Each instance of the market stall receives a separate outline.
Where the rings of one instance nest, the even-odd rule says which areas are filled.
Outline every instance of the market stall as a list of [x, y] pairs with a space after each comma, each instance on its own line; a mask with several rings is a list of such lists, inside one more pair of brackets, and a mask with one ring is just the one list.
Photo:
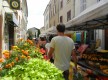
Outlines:
[[[108, 29], [108, 1], [106, 0], [107, 1], [102, 1], [96, 5], [93, 6], [88, 9], [87, 9], [81, 13], [78, 17], [76, 17], [72, 20], [66, 24], [67, 28], [67, 30], [76, 31], [78, 32], [83, 31], [87, 32], [86, 37], [86, 41], [89, 41], [84, 43], [88, 45], [88, 46], [85, 50], [80, 48], [81, 46], [79, 46], [79, 48], [77, 50], [79, 49], [83, 51], [83, 53], [79, 52], [78, 57], [79, 55], [81, 56], [79, 60], [78, 61], [78, 65], [80, 65], [82, 70], [86, 73], [87, 73], [87, 75], [88, 79], [92, 78], [94, 80], [108, 80], [108, 56], [107, 58], [108, 54], [108, 46], [105, 45], [107, 45], [107, 38], [105, 33]], [[101, 39], [98, 37], [97, 36], [98, 33], [98, 36], [102, 35], [101, 36], [102, 39]], [[96, 30], [100, 30], [102, 31], [97, 33]], [[99, 47], [102, 45], [106, 47], [103, 48]], [[102, 32], [105, 34], [103, 35], [99, 34]], [[105, 40], [106, 42], [102, 42]], [[97, 42], [98, 39], [98, 44]]]

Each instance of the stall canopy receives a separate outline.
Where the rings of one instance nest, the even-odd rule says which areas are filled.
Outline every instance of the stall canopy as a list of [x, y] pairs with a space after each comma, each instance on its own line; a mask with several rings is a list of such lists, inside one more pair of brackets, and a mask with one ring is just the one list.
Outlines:
[[81, 30], [96, 29], [103, 29], [108, 28], [107, 24], [108, 26], [108, 0], [103, 0], [98, 3], [88, 8], [81, 13], [79, 15], [68, 22], [66, 24], [66, 29], [69, 30], [74, 30], [72, 31]]

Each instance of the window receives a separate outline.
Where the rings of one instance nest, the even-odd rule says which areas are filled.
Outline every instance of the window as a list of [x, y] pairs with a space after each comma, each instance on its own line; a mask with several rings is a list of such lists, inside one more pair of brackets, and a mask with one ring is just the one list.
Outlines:
[[60, 9], [63, 8], [63, 0], [61, 0], [60, 3]]
[[56, 12], [55, 7], [54, 5], [53, 12], [54, 16]]
[[54, 22], [54, 27], [55, 25], [55, 20]]
[[63, 23], [63, 16], [60, 16], [60, 23]]
[[67, 21], [71, 20], [71, 10], [67, 12]]
[[54, 4], [55, 3], [57, 2], [54, 0]]
[[86, 8], [86, 0], [80, 0], [80, 12], [84, 11]]
[[56, 4], [55, 7], [55, 14], [57, 12], [56, 9]]
[[67, 0], [68, 3], [70, 0]]
[[97, 0], [97, 2], [101, 1], [102, 0]]

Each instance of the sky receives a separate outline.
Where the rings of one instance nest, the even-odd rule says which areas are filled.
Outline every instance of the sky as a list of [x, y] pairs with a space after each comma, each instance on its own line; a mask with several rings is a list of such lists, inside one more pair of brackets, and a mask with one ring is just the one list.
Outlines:
[[44, 26], [44, 18], [43, 14], [47, 5], [48, 4], [50, 0], [27, 0], [28, 10], [28, 20], [27, 29], [34, 27], [38, 28], [39, 29]]

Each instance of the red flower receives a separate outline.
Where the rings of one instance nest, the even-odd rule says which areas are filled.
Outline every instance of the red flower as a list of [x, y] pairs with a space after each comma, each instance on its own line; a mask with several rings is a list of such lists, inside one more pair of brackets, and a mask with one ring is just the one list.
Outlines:
[[44, 55], [44, 59], [47, 60], [48, 60], [48, 56], [46, 55]]
[[44, 54], [47, 52], [42, 48], [41, 47], [40, 51], [43, 55]]

